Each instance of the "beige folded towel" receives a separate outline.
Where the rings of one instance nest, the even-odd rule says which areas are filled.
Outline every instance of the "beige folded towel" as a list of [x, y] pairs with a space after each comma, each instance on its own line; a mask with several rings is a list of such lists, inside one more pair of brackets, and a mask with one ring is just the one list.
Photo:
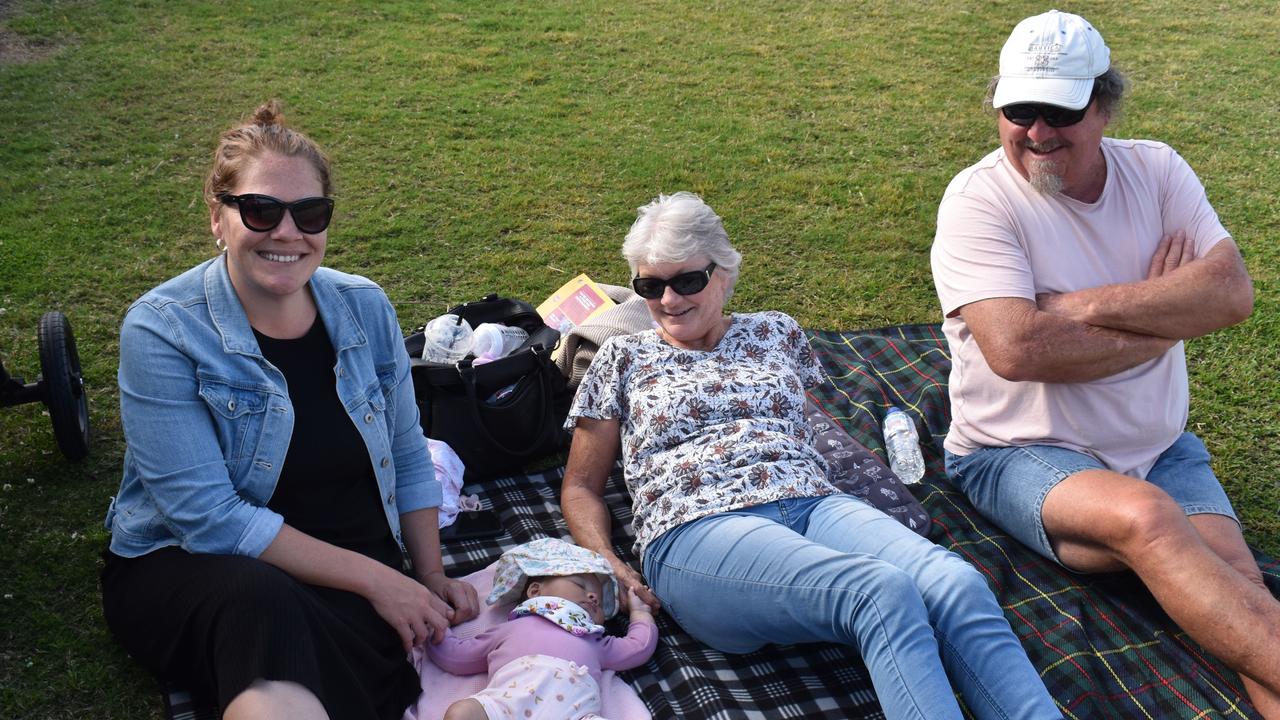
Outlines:
[[644, 299], [638, 296], [629, 288], [599, 283], [601, 287], [617, 304], [574, 328], [561, 338], [560, 343], [553, 355], [553, 359], [557, 366], [568, 379], [569, 388], [575, 388], [580, 383], [596, 351], [605, 340], [615, 335], [630, 334], [651, 328], [653, 324]]

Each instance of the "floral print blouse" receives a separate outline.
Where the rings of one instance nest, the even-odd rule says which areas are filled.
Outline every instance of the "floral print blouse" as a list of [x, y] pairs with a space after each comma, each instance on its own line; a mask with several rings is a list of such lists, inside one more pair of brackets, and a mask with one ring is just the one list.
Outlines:
[[566, 425], [573, 428], [578, 417], [620, 420], [624, 480], [633, 499], [635, 550], [638, 555], [663, 532], [703, 516], [788, 498], [821, 496], [840, 492], [827, 481], [827, 465], [814, 446], [814, 434], [805, 417], [805, 388], [820, 384], [825, 378], [804, 333], [794, 319], [778, 311], [735, 315], [716, 348], [706, 351], [679, 349], [662, 340], [655, 329], [608, 339], [595, 355], [574, 399]]

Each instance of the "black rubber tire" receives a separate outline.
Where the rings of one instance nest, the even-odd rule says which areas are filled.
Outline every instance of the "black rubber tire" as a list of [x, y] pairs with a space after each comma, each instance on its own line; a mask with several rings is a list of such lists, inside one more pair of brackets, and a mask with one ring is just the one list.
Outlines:
[[90, 435], [88, 405], [80, 364], [70, 324], [63, 312], [51, 311], [44, 314], [39, 321], [39, 350], [42, 374], [40, 382], [42, 398], [49, 411], [57, 444], [63, 455], [70, 460], [78, 461], [88, 453]]

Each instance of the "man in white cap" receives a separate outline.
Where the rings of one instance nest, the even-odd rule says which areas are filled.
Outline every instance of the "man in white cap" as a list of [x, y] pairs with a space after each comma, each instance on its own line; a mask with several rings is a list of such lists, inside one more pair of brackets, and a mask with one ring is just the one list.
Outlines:
[[1126, 84], [1100, 34], [1082, 17], [1054, 10], [1018, 23], [1001, 52], [999, 73], [988, 90], [996, 114], [1001, 146], [952, 180], [939, 207], [931, 264], [953, 359], [950, 387], [953, 420], [945, 442], [947, 473], [982, 513], [1042, 555], [1080, 573], [1132, 569], [1173, 619], [1197, 641], [1242, 674], [1252, 700], [1264, 716], [1280, 718], [1280, 604], [1268, 593], [1201, 441], [1186, 431], [1189, 393], [1183, 341], [1242, 321], [1252, 312], [1253, 286], [1237, 248], [1213, 209], [1197, 176], [1174, 150], [1160, 142], [1103, 138], [1104, 130], [1118, 109]]

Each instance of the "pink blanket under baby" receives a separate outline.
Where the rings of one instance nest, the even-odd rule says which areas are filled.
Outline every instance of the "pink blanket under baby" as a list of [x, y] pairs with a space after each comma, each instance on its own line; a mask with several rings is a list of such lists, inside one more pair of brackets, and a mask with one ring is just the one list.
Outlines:
[[[416, 704], [407, 709], [402, 720], [441, 720], [446, 709], [454, 702], [483, 690], [489, 679], [488, 675], [455, 676], [438, 668], [420, 648], [413, 648], [411, 660], [419, 672], [423, 691]], [[605, 670], [601, 677], [602, 716], [611, 720], [652, 720], [651, 715], [632, 688], [611, 670]], [[506, 605], [486, 606], [483, 601], [491, 591], [494, 567], [491, 565], [462, 579], [475, 586], [482, 605], [480, 616], [451, 629], [459, 637], [471, 637], [491, 626], [506, 621], [509, 609]]]

